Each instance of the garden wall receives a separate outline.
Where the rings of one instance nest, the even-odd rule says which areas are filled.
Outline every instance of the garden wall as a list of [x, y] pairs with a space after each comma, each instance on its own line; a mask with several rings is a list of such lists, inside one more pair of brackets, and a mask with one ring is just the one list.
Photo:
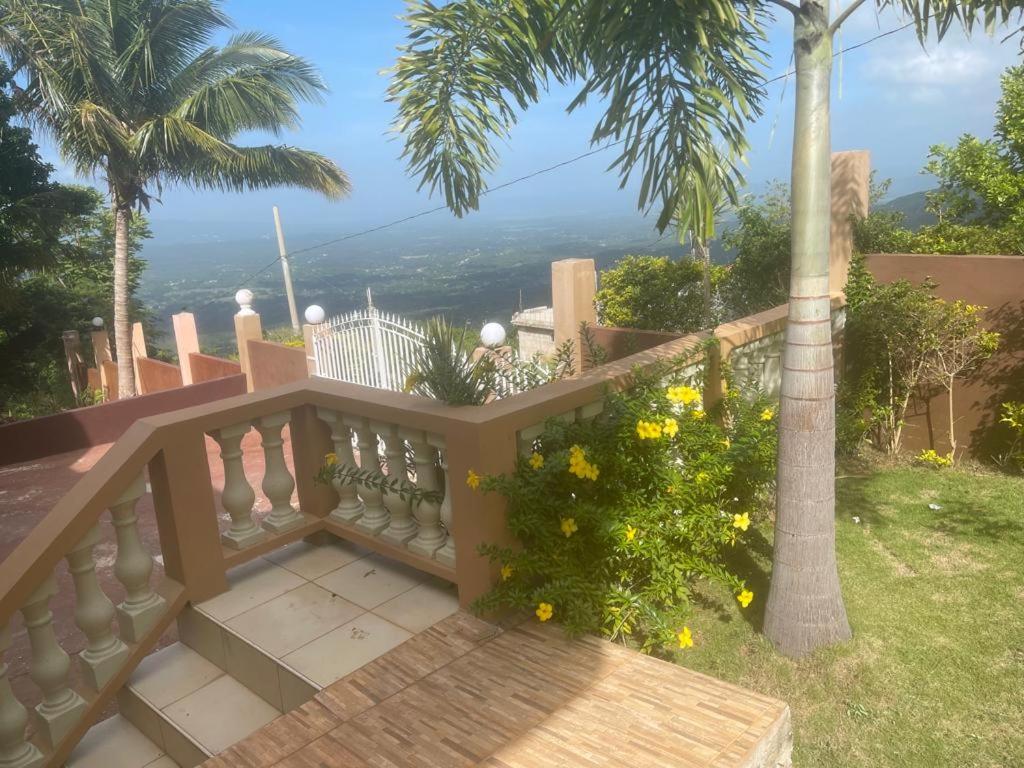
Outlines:
[[97, 405], [0, 426], [0, 465], [12, 464], [113, 442], [140, 418], [202, 404], [245, 393], [246, 389], [245, 376], [239, 375], [123, 400], [117, 400]]
[[[1009, 436], [998, 422], [1001, 404], [1009, 400], [1024, 400], [1024, 257], [1009, 256], [887, 254], [866, 255], [867, 266], [878, 281], [891, 282], [902, 278], [918, 284], [928, 277], [937, 282], [936, 295], [947, 300], [962, 300], [987, 307], [984, 313], [985, 325], [1002, 336], [999, 350], [981, 369], [955, 392], [954, 409], [958, 442], [979, 457], [999, 456]], [[916, 405], [909, 415], [904, 434], [904, 444], [910, 453], [931, 447], [941, 454], [948, 453], [948, 401], [944, 393]]]
[[[615, 361], [682, 337], [682, 333], [651, 331], [595, 325], [588, 325], [587, 330], [593, 343], [604, 351], [607, 362]], [[583, 352], [583, 371], [593, 367], [587, 353], [587, 343], [581, 332], [579, 344]]]
[[194, 384], [195, 383], [241, 374], [242, 370], [239, 363], [205, 354], [193, 352], [189, 354], [189, 364]]
[[182, 386], [182, 375], [181, 370], [178, 366], [155, 359], [146, 357], [137, 357], [136, 362], [139, 380], [137, 386], [140, 393], [147, 394], [168, 390]]
[[305, 347], [293, 347], [273, 342], [250, 339], [247, 341], [249, 369], [252, 379], [252, 391], [261, 391], [304, 379], [309, 378]]

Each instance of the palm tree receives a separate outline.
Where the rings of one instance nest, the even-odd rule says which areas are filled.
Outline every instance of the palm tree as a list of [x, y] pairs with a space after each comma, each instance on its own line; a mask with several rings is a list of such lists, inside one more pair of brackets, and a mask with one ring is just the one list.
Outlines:
[[[442, 192], [451, 210], [460, 215], [478, 206], [485, 175], [497, 166], [496, 143], [507, 137], [520, 112], [538, 100], [550, 81], [579, 85], [570, 111], [593, 97], [603, 98], [605, 110], [594, 129], [592, 141], [621, 140], [621, 150], [612, 164], [623, 184], [635, 172], [641, 175], [639, 206], [657, 211], [659, 229], [669, 225], [685, 194], [701, 195], [710, 210], [709, 161], [722, 171], [725, 193], [735, 203], [739, 176], [735, 164], [745, 151], [744, 129], [761, 105], [764, 22], [781, 8], [793, 16], [796, 96], [792, 178], [792, 271], [788, 329], [784, 348], [774, 566], [764, 632], [783, 653], [796, 656], [851, 635], [838, 580], [834, 543], [834, 401], [828, 285], [830, 177], [830, 80], [834, 33], [866, 0], [852, 0], [833, 22], [829, 17], [829, 0], [457, 0], [442, 5], [414, 0], [406, 17], [410, 36], [393, 71], [391, 97], [398, 102], [397, 129], [405, 133], [409, 170], [426, 185]], [[980, 16], [989, 30], [1020, 13], [1024, 0], [872, 0], [876, 8], [893, 8], [911, 16], [922, 41], [932, 27], [940, 39], [955, 22], [970, 32]], [[687, 193], [686, 174], [692, 173], [699, 183]]]
[[101, 173], [105, 178], [115, 219], [114, 276], [114, 320], [120, 397], [135, 395], [130, 336], [128, 258], [131, 221], [135, 211], [149, 206], [164, 184], [179, 183], [194, 188], [241, 191], [287, 185], [311, 189], [335, 199], [349, 192], [349, 182], [343, 171], [323, 155], [283, 145], [239, 146], [232, 141], [243, 131], [262, 130], [275, 134], [299, 126], [298, 102], [317, 100], [326, 89], [316, 70], [305, 60], [289, 53], [271, 36], [250, 32], [233, 35], [222, 48], [208, 45], [213, 34], [231, 26], [216, 0], [0, 0], [0, 49], [23, 82], [34, 120], [52, 134], [62, 155], [82, 174]]

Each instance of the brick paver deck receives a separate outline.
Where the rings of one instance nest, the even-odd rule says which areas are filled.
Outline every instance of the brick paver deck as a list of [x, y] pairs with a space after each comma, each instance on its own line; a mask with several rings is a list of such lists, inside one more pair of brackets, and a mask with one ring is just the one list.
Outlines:
[[530, 622], [504, 630], [459, 612], [322, 691], [304, 706], [279, 718], [205, 764], [206, 768], [290, 768], [386, 766], [390, 768], [486, 766], [493, 768], [700, 766], [716, 768], [789, 766], [790, 724], [786, 704], [594, 638], [568, 641], [559, 628]]

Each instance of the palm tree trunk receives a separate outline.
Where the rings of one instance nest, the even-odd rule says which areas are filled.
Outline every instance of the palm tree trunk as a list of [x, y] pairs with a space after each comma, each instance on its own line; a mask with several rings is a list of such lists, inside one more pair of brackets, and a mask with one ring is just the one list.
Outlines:
[[796, 658], [822, 645], [851, 637], [842, 597], [835, 554], [835, 403], [829, 293], [830, 156], [829, 97], [832, 49], [828, 23], [828, 0], [803, 0], [795, 21], [796, 106], [792, 170], [792, 269], [788, 322], [785, 335], [779, 433], [776, 524], [772, 576], [765, 616], [764, 632], [782, 653]]
[[114, 321], [118, 376], [118, 394], [120, 399], [134, 397], [136, 393], [131, 338], [131, 326], [128, 270], [129, 264], [129, 227], [131, 212], [128, 206], [121, 202], [115, 200], [114, 214], [115, 220], [114, 261]]
[[711, 284], [711, 265], [710, 250], [706, 242], [702, 238], [693, 237], [693, 248], [698, 258], [701, 262], [703, 271], [702, 280], [704, 315], [704, 328], [709, 329], [714, 327]]

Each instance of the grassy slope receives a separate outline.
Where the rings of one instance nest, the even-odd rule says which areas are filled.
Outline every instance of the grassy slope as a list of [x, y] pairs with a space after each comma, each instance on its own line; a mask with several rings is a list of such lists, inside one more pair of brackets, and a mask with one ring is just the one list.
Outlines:
[[840, 478], [837, 538], [842, 582], [854, 639], [795, 663], [777, 655], [758, 633], [766, 594], [769, 541], [753, 528], [747, 535], [749, 556], [738, 566], [751, 578], [757, 598], [747, 614], [728, 595], [712, 594], [692, 619], [697, 647], [679, 655], [682, 664], [783, 699], [790, 704], [795, 718], [796, 766], [836, 766], [1024, 766], [1024, 480], [956, 471], [892, 469]]

